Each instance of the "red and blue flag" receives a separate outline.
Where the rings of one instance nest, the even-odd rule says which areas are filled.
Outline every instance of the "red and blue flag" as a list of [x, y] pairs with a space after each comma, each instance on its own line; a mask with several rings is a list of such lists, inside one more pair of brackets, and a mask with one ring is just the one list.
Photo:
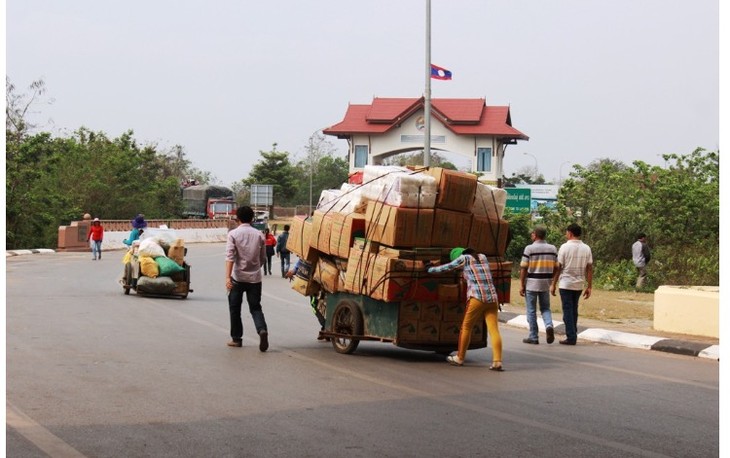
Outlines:
[[452, 75], [451, 71], [435, 65], [431, 64], [431, 78], [439, 80], [452, 80]]

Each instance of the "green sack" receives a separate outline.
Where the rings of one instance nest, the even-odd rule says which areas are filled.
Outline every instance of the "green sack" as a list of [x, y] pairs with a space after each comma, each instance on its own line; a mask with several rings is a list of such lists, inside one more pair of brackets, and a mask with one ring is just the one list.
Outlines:
[[172, 274], [179, 272], [183, 272], [185, 269], [176, 262], [170, 258], [162, 256], [155, 258], [155, 262], [158, 264], [160, 276], [169, 276]]

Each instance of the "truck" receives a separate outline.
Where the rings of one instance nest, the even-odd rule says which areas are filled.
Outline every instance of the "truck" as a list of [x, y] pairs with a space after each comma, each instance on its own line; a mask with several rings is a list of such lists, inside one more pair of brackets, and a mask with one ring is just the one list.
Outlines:
[[211, 185], [194, 185], [182, 188], [182, 197], [184, 206], [183, 215], [186, 218], [215, 219], [228, 219], [235, 218], [236, 212], [236, 203], [234, 199], [233, 191], [229, 188], [223, 186]]

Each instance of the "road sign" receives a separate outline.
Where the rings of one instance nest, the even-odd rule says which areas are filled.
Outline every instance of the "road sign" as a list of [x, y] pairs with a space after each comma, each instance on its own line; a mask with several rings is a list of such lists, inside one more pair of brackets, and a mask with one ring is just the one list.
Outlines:
[[507, 195], [506, 207], [510, 209], [512, 212], [519, 213], [529, 213], [531, 210], [531, 189], [527, 188], [505, 188]]
[[251, 205], [256, 206], [269, 206], [273, 205], [273, 185], [252, 184], [251, 187], [251, 192], [250, 201]]

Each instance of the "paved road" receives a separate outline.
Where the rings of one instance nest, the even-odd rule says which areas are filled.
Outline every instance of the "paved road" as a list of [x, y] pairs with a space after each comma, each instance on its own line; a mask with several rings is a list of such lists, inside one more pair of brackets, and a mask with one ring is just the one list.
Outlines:
[[[260, 354], [255, 338], [246, 336], [243, 349], [227, 348], [228, 320], [223, 281], [223, 244], [191, 244], [187, 258], [192, 267], [192, 294], [185, 300], [125, 296], [116, 281], [121, 273], [121, 252], [106, 252], [102, 261], [91, 261], [89, 253], [57, 253], [7, 258], [7, 332], [7, 456], [167, 457], [312, 456], [595, 456], [719, 456], [719, 366], [716, 361], [588, 343], [572, 347], [554, 345], [526, 346], [521, 343], [524, 331], [503, 326], [505, 373], [487, 371], [491, 353], [485, 349], [469, 352], [465, 368], [450, 367], [436, 354], [402, 349], [386, 343], [362, 343], [355, 355], [341, 355], [315, 339], [318, 325], [304, 298], [291, 290], [287, 281], [278, 276], [264, 277], [264, 307], [270, 330], [271, 350]], [[251, 317], [245, 317], [246, 332], [252, 329]]]

